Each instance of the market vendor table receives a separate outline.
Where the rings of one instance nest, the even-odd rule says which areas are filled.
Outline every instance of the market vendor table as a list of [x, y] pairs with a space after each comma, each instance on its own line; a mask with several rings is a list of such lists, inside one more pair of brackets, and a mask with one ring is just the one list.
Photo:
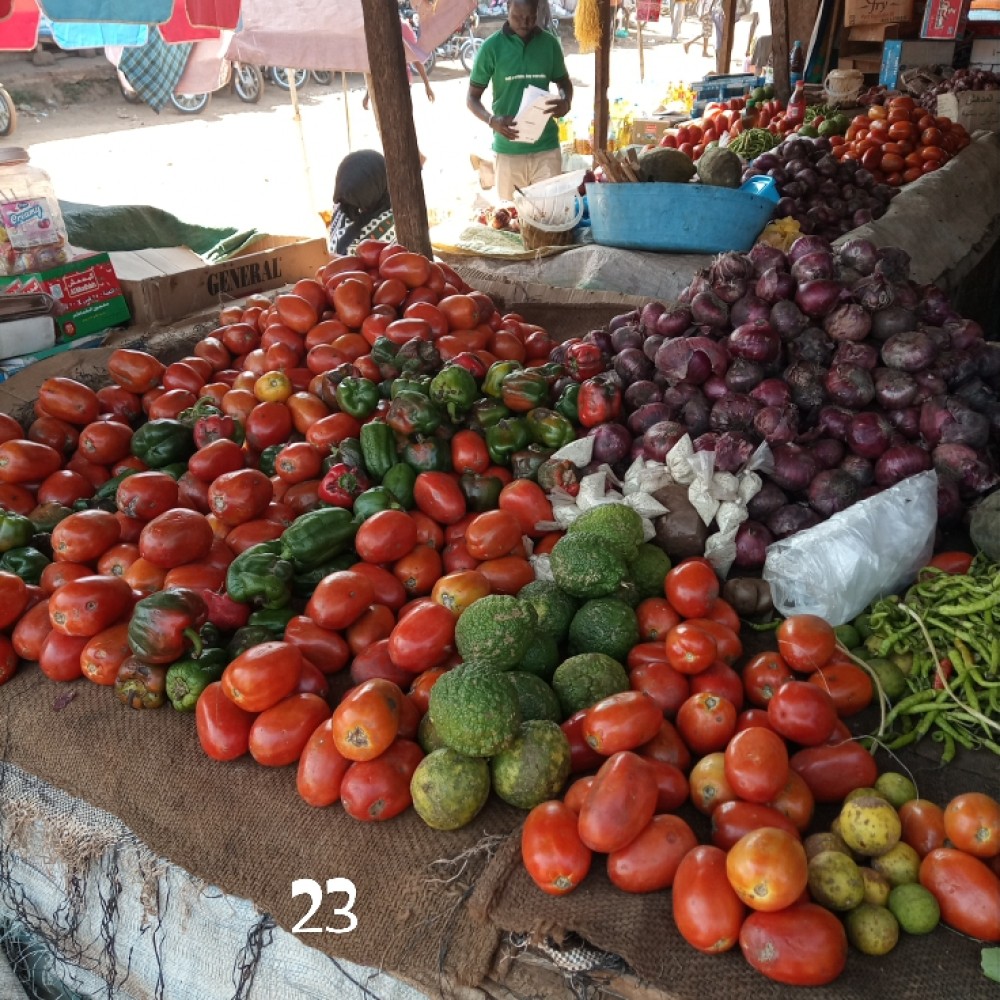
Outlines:
[[[949, 291], [955, 290], [1000, 237], [1000, 134], [983, 133], [943, 168], [904, 188], [884, 217], [847, 235], [869, 238], [877, 244], [900, 246], [911, 255], [911, 277], [919, 283], [936, 282]], [[477, 273], [494, 280], [525, 281], [560, 287], [623, 292], [666, 300], [675, 298], [697, 272], [710, 264], [710, 256], [650, 253], [586, 244], [549, 257], [512, 262], [497, 258], [443, 255], [450, 263], [459, 265], [467, 280]]]

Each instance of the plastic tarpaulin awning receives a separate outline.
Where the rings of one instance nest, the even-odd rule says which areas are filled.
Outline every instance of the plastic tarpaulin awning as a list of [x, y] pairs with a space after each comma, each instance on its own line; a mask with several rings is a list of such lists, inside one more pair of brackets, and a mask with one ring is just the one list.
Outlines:
[[[368, 72], [369, 68], [361, 0], [242, 0], [242, 29], [235, 37], [228, 53], [230, 59], [257, 64], [315, 70], [330, 70], [352, 72]], [[458, 28], [475, 7], [475, 0], [438, 0], [432, 7], [428, 0], [415, 0], [414, 7], [420, 17], [420, 46], [429, 53]]]

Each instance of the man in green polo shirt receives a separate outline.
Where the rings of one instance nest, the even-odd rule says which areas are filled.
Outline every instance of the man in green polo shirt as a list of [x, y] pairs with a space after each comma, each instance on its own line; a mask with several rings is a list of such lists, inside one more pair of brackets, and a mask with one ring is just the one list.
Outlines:
[[[496, 185], [499, 196], [506, 200], [512, 199], [515, 187], [522, 187], [562, 173], [562, 160], [556, 119], [570, 112], [573, 90], [558, 38], [537, 26], [538, 0], [509, 0], [507, 20], [502, 28], [487, 39], [478, 52], [471, 75], [466, 105], [478, 119], [489, 125], [494, 133], [493, 148], [496, 154]], [[519, 141], [514, 123], [526, 86], [533, 85], [545, 90], [554, 82], [560, 94], [548, 102], [546, 109], [551, 115], [540, 137], [534, 142]], [[492, 113], [483, 105], [482, 98], [487, 86], [492, 86]]]

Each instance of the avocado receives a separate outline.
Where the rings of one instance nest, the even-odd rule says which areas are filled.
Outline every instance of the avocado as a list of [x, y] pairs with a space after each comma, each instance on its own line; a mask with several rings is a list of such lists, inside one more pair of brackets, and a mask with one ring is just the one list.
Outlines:
[[625, 602], [613, 597], [589, 600], [578, 611], [571, 624], [569, 636], [569, 651], [573, 654], [596, 652], [604, 654], [620, 662], [625, 660], [632, 647], [639, 642], [640, 634], [635, 611]]
[[423, 759], [417, 767], [411, 779], [410, 788], [414, 809], [429, 827], [439, 830], [454, 830], [467, 825], [476, 816], [488, 799], [490, 790], [490, 768], [485, 760], [463, 755], [450, 748], [442, 748], [434, 751]]
[[510, 746], [492, 758], [490, 765], [493, 788], [504, 801], [523, 809], [530, 810], [541, 803], [559, 796], [571, 772], [571, 753], [569, 741], [557, 722], [546, 720], [533, 720], [522, 723], [518, 736]]
[[627, 565], [620, 550], [601, 536], [586, 532], [570, 532], [557, 542], [550, 553], [550, 567], [556, 584], [572, 596], [580, 598], [595, 598], [613, 594], [627, 577]]
[[516, 690], [504, 673], [483, 665], [467, 663], [454, 668], [441, 676], [431, 690], [429, 712], [436, 732], [446, 746], [469, 756], [486, 757], [493, 755], [513, 740], [521, 722], [521, 713]]
[[456, 647], [464, 660], [489, 665], [502, 670], [511, 669], [520, 663], [532, 642], [537, 625], [537, 617], [531, 604], [509, 595], [488, 595], [477, 600], [464, 611], [458, 620], [455, 631]]
[[517, 695], [523, 721], [538, 720], [548, 720], [558, 723], [562, 719], [559, 701], [551, 687], [541, 678], [529, 673], [517, 671], [511, 671], [506, 675], [514, 687]]
[[633, 559], [639, 547], [644, 541], [644, 534], [642, 518], [633, 508], [621, 503], [607, 503], [589, 509], [579, 516], [568, 528], [569, 535], [584, 532], [596, 534], [612, 543], [623, 546], [626, 560]]
[[694, 176], [695, 170], [694, 164], [688, 156], [678, 150], [664, 147], [657, 147], [639, 154], [639, 181], [686, 183]]
[[629, 564], [629, 572], [632, 580], [635, 584], [641, 599], [664, 596], [664, 579], [672, 567], [671, 560], [661, 548], [651, 543], [643, 543], [639, 548], [637, 555]]
[[741, 182], [743, 169], [742, 162], [737, 154], [730, 149], [714, 146], [706, 149], [698, 161], [697, 167], [699, 179], [703, 184], [729, 188], [738, 188]]
[[524, 586], [517, 594], [519, 600], [528, 602], [536, 612], [538, 631], [548, 634], [558, 643], [566, 638], [571, 620], [579, 606], [579, 602], [565, 592], [554, 581], [536, 580]]

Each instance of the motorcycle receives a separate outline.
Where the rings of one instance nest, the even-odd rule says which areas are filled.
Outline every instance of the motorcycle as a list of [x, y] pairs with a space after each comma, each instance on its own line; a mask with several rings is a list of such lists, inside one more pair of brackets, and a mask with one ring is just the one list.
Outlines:
[[474, 11], [466, 20], [459, 31], [455, 32], [432, 52], [424, 64], [425, 69], [429, 76], [432, 71], [438, 59], [450, 60], [459, 59], [465, 72], [471, 72], [477, 54], [483, 43], [483, 39], [476, 36], [475, 32], [479, 24], [479, 14]]
[[[222, 67], [221, 86], [228, 86], [242, 102], [253, 104], [259, 102], [263, 92], [264, 80], [259, 68], [253, 65], [226, 61]], [[211, 93], [185, 94], [172, 93], [169, 98], [171, 105], [182, 114], [192, 115], [201, 113], [207, 106], [211, 97]], [[118, 75], [119, 88], [126, 102], [133, 104], [141, 103], [141, 99], [119, 70]]]
[[13, 133], [16, 126], [17, 118], [15, 105], [5, 89], [0, 83], [0, 136], [7, 136]]

